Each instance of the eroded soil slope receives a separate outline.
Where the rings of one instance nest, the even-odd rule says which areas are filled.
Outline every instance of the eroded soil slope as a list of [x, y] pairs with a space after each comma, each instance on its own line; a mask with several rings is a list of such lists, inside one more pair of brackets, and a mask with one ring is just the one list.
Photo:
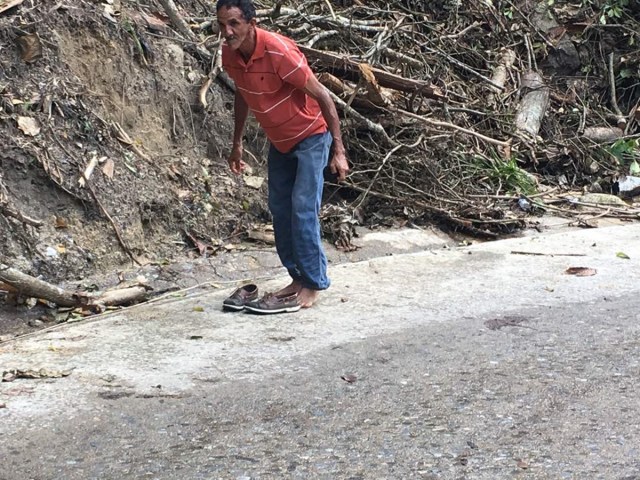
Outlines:
[[[32, 6], [27, 2], [0, 14], [0, 198], [4, 215], [0, 215], [0, 258], [15, 267], [53, 281], [77, 278], [119, 265], [165, 260], [204, 248], [214, 248], [245, 228], [249, 217], [256, 219], [266, 214], [259, 180], [251, 188], [227, 172], [225, 157], [232, 128], [230, 93], [215, 83], [209, 90], [206, 109], [197, 99], [204, 78], [202, 65], [177, 42], [163, 39], [148, 27], [151, 19], [136, 9], [136, 2], [122, 2], [117, 20], [110, 16], [105, 3], [74, 2], [72, 6], [45, 0]], [[263, 146], [250, 128], [249, 135], [257, 139], [252, 149], [258, 153]], [[81, 180], [87, 167], [94, 164], [89, 180]], [[41, 55], [34, 54], [31, 45], [39, 39]], [[157, 29], [164, 29], [162, 18], [157, 21]], [[254, 163], [256, 177], [261, 167]]]

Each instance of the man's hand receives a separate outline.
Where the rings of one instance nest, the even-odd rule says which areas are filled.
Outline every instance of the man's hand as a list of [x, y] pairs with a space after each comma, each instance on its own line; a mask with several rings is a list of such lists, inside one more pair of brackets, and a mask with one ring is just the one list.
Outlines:
[[349, 170], [349, 167], [344, 148], [337, 148], [334, 152], [329, 164], [330, 169], [331, 173], [337, 175], [337, 181], [344, 181]]
[[340, 130], [340, 123], [337, 111], [333, 101], [327, 90], [318, 80], [313, 74], [308, 80], [303, 90], [306, 94], [317, 101], [333, 138], [333, 154], [329, 164], [331, 173], [337, 176], [337, 181], [344, 181], [349, 170], [348, 164]]
[[240, 174], [244, 171], [246, 167], [246, 163], [242, 160], [243, 150], [242, 146], [238, 145], [233, 147], [230, 155], [228, 161], [230, 167], [232, 172], [236, 174]]

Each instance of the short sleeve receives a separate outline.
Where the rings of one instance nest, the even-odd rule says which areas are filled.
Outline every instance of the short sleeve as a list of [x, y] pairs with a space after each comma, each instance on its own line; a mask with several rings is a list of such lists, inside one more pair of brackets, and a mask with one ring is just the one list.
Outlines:
[[284, 54], [280, 61], [277, 69], [277, 73], [283, 81], [290, 84], [299, 89], [303, 89], [307, 83], [312, 74], [312, 72], [305, 57], [295, 45], [293, 45], [283, 52]]

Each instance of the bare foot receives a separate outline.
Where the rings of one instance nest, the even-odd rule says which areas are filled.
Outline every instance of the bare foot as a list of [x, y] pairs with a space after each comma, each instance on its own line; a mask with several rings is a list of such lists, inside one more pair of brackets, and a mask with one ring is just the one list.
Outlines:
[[307, 288], [301, 288], [298, 294], [298, 303], [304, 308], [308, 308], [312, 306], [317, 300], [319, 296], [319, 291]]
[[274, 295], [279, 297], [284, 296], [288, 296], [294, 294], [298, 294], [301, 290], [302, 289], [302, 285], [298, 282], [294, 280], [287, 286], [281, 289], [274, 294]]

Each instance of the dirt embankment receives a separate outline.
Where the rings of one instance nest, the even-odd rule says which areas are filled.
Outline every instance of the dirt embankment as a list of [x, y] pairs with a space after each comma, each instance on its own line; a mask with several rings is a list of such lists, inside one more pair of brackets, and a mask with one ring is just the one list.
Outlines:
[[[157, 19], [157, 36], [142, 12], [122, 1], [116, 18], [109, 13], [110, 2], [74, 2], [73, 6], [46, 1], [29, 8], [25, 3], [0, 14], [0, 203], [4, 209], [0, 219], [0, 259], [26, 272], [43, 276], [51, 282], [72, 279], [132, 262], [162, 261], [193, 251], [195, 239], [203, 249], [223, 243], [225, 238], [245, 229], [248, 220], [265, 214], [261, 190], [245, 186], [228, 174], [225, 158], [232, 130], [230, 94], [216, 84], [209, 90], [207, 109], [198, 102], [198, 92], [203, 81], [202, 66], [176, 42], [161, 38], [164, 19]], [[38, 42], [42, 54], [34, 56], [28, 41]], [[81, 179], [90, 164], [94, 167], [89, 179]], [[256, 139], [255, 151], [263, 147], [252, 129], [248, 130]]]

